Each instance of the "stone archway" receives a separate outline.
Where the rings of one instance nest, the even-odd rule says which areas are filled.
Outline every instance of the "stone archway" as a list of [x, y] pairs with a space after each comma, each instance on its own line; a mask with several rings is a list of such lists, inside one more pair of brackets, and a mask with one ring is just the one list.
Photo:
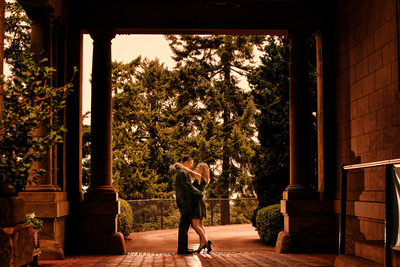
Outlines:
[[[111, 184], [111, 62], [111, 40], [116, 33], [241, 33], [286, 34], [291, 40], [290, 97], [290, 131], [291, 135], [290, 150], [290, 184], [285, 191], [281, 209], [285, 216], [285, 231], [296, 235], [302, 247], [318, 248], [314, 241], [321, 238], [325, 231], [313, 236], [314, 230], [310, 225], [326, 222], [326, 213], [333, 215], [329, 202], [321, 202], [317, 191], [309, 186], [311, 174], [310, 131], [304, 125], [310, 125], [308, 98], [305, 47], [306, 37], [315, 31], [323, 28], [328, 18], [327, 14], [328, 3], [322, 4], [317, 0], [261, 1], [194, 1], [189, 3], [178, 1], [161, 2], [157, 1], [137, 2], [121, 1], [84, 1], [63, 0], [56, 3], [44, 0], [40, 2], [27, 0], [21, 2], [32, 18], [50, 14], [50, 22], [58, 31], [56, 37], [53, 30], [42, 31], [34, 30], [31, 35], [43, 34], [57, 53], [50, 53], [57, 68], [63, 70], [63, 79], [68, 78], [74, 66], [81, 66], [82, 50], [82, 33], [90, 33], [94, 41], [93, 60], [92, 113], [92, 180], [92, 185], [84, 197], [81, 190], [81, 149], [82, 95], [80, 74], [75, 80], [75, 92], [69, 97], [65, 118], [65, 123], [68, 129], [62, 149], [62, 174], [52, 182], [56, 186], [58, 179], [63, 181], [64, 188], [55, 191], [69, 196], [65, 199], [52, 201], [59, 207], [62, 201], [67, 201], [69, 208], [62, 216], [66, 221], [66, 225], [58, 234], [67, 235], [65, 242], [67, 250], [75, 249], [79, 252], [103, 253], [110, 250], [110, 245], [116, 238], [116, 217], [119, 211], [117, 194]], [[334, 225], [328, 223], [329, 232], [334, 232]], [[328, 236], [329, 244], [335, 242]], [[46, 50], [46, 43], [42, 43], [42, 48]], [[52, 218], [56, 219], [60, 216], [56, 214]]]

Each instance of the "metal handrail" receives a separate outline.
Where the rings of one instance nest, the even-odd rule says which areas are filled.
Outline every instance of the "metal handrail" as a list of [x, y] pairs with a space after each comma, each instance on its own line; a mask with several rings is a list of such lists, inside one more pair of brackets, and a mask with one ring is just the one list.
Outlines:
[[[206, 198], [203, 200], [210, 200], [215, 201], [226, 200], [233, 201], [238, 200], [236, 201], [243, 200], [258, 200], [258, 198], [252, 197], [253, 198], [249, 197], [251, 198]], [[142, 202], [149, 201], [176, 201], [176, 199], [174, 198], [170, 198], [166, 199], [140, 199], [128, 200], [131, 201], [138, 201], [136, 202], [144, 201]]]
[[375, 167], [385, 166], [386, 193], [385, 202], [386, 215], [385, 224], [385, 235], [384, 239], [385, 245], [385, 266], [391, 266], [391, 249], [390, 245], [387, 241], [388, 236], [391, 225], [388, 226], [387, 218], [391, 218], [392, 215], [390, 209], [387, 208], [387, 204], [389, 200], [389, 196], [388, 192], [391, 192], [393, 185], [390, 180], [391, 174], [391, 167], [396, 164], [400, 164], [400, 159], [392, 159], [390, 160], [378, 161], [366, 163], [342, 165], [341, 172], [342, 176], [341, 197], [340, 223], [339, 228], [339, 241], [338, 248], [339, 254], [345, 254], [345, 243], [346, 235], [345, 237], [346, 227], [346, 221], [347, 185], [347, 172], [350, 170], [361, 169]]
[[377, 167], [386, 165], [391, 164], [391, 165], [396, 164], [400, 164], [400, 159], [391, 159], [393, 160], [388, 160], [380, 161], [365, 163], [349, 165], [344, 165], [341, 167], [345, 170], [348, 170], [364, 168]]

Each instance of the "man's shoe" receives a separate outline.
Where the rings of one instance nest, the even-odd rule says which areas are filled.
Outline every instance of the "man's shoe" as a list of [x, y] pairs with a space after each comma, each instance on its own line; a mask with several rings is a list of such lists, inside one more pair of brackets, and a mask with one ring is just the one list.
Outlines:
[[177, 254], [184, 255], [192, 254], [196, 252], [197, 251], [190, 249], [186, 249], [188, 250], [182, 250], [180, 251], [178, 250]]

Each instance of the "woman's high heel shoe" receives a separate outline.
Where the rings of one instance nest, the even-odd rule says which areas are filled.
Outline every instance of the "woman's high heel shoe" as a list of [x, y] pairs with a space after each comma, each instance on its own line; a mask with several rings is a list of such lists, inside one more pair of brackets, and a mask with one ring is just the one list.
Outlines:
[[212, 250], [212, 245], [213, 245], [212, 241], [208, 240], [207, 245], [207, 253], [210, 253]]
[[204, 244], [204, 245], [199, 246], [198, 250], [195, 252], [200, 253], [201, 253], [201, 252], [204, 248], [204, 251], [207, 247], [208, 249], [208, 244]]

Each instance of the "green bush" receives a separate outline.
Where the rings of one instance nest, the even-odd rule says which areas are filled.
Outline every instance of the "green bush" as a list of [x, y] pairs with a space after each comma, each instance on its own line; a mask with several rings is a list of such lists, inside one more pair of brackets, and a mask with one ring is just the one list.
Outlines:
[[279, 232], [283, 230], [283, 225], [284, 223], [283, 216], [280, 211], [280, 204], [276, 204], [274, 205], [268, 206], [261, 209], [257, 212], [256, 223], [256, 227], [261, 240], [264, 244], [275, 245], [277, 237]]
[[126, 237], [132, 232], [133, 218], [133, 214], [132, 209], [129, 203], [123, 199], [119, 198], [120, 203], [121, 207], [121, 211], [119, 215], [118, 216], [118, 231], [120, 232]]

